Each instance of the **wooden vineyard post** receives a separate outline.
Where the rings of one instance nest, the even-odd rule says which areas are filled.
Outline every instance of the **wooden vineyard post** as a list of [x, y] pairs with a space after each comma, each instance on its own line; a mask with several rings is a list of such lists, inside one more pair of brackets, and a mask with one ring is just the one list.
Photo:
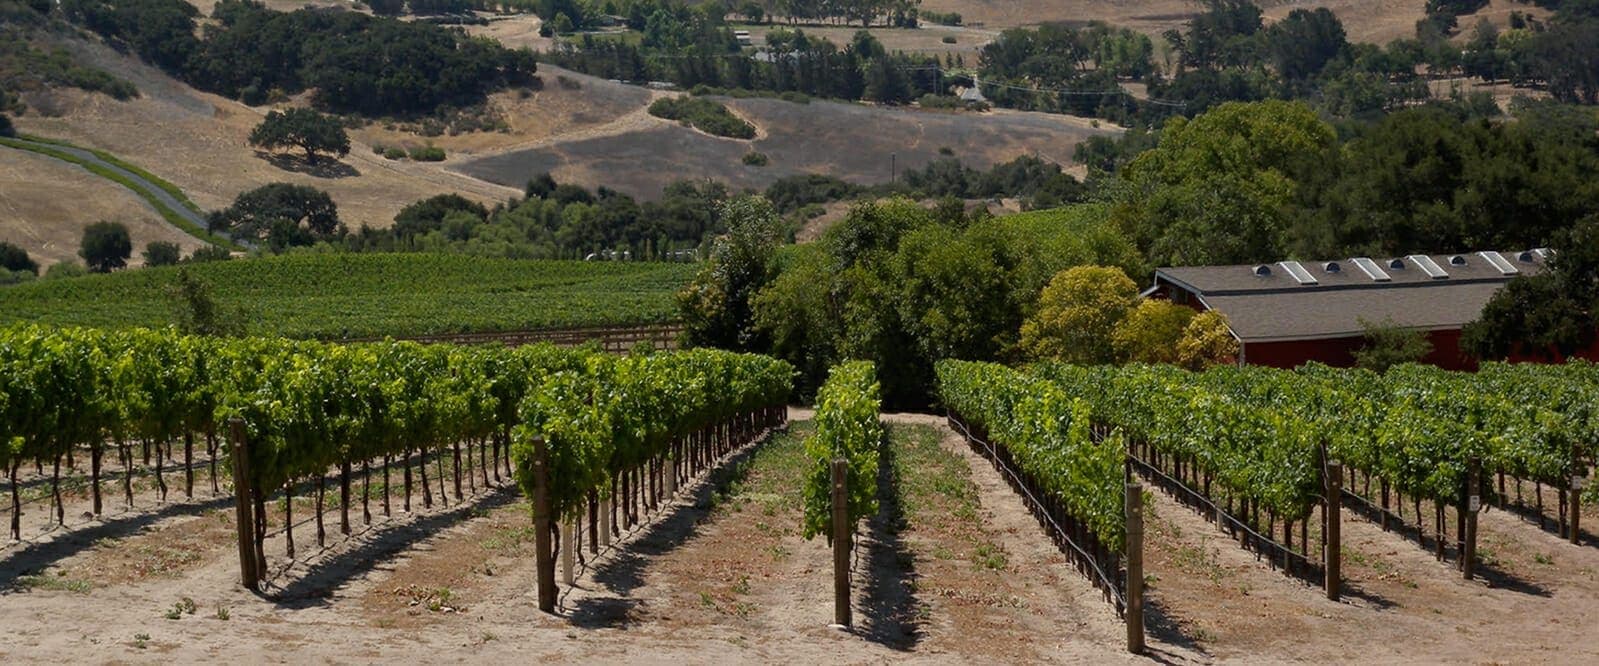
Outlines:
[[598, 543], [603, 547], [609, 546], [611, 542], [612, 538], [611, 520], [612, 516], [611, 506], [612, 502], [612, 497], [607, 497], [600, 500], [599, 505], [598, 517], [599, 529], [600, 534]]
[[241, 582], [244, 587], [258, 592], [261, 573], [257, 568], [257, 554], [255, 548], [255, 520], [248, 465], [248, 445], [243, 419], [233, 418], [229, 423], [232, 448], [232, 462], [236, 515], [236, 524], [241, 572]]
[[577, 530], [574, 521], [567, 521], [562, 524], [561, 543], [561, 556], [562, 578], [563, 584], [569, 587], [573, 586], [574, 578], [576, 539]]
[[538, 602], [540, 611], [554, 613], [557, 594], [554, 572], [554, 557], [551, 530], [553, 526], [549, 489], [548, 468], [548, 446], [542, 438], [535, 438], [533, 467], [534, 483], [534, 521]]
[[1580, 545], [1580, 518], [1581, 496], [1583, 488], [1586, 484], [1585, 470], [1582, 465], [1580, 456], [1576, 447], [1573, 447], [1572, 464], [1573, 474], [1569, 483], [1570, 495], [1568, 502], [1571, 512], [1569, 542], [1574, 545]]
[[1127, 650], [1132, 653], [1143, 653], [1145, 646], [1143, 589], [1144, 585], [1143, 570], [1142, 488], [1139, 483], [1133, 482], [1125, 484], [1126, 535], [1126, 554], [1125, 611], [1124, 616], [1127, 634]]
[[834, 624], [843, 627], [851, 626], [850, 585], [849, 569], [850, 561], [850, 532], [847, 485], [847, 461], [835, 458], [832, 462], [831, 472], [832, 486], [831, 491], [834, 565], [835, 609]]
[[677, 486], [678, 464], [678, 457], [675, 453], [675, 446], [673, 450], [669, 450], [664, 466], [667, 473], [664, 476], [664, 496], [669, 501], [675, 497]]
[[1328, 599], [1338, 601], [1341, 597], [1341, 498], [1343, 478], [1343, 470], [1339, 461], [1332, 460], [1327, 463], [1325, 508], [1325, 526], [1326, 543], [1324, 547], [1325, 588]]
[[1480, 474], [1480, 461], [1474, 458], [1468, 462], [1466, 485], [1467, 490], [1464, 535], [1461, 557], [1461, 570], [1465, 581], [1473, 578], [1476, 555], [1477, 521], [1481, 501], [1479, 484]]

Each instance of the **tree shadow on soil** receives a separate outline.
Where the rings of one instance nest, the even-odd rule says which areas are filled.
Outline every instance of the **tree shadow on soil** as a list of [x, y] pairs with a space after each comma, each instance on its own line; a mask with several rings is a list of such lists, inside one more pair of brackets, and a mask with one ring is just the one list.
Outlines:
[[[364, 541], [355, 547], [311, 563], [304, 574], [287, 583], [275, 593], [264, 594], [281, 607], [297, 609], [328, 604], [327, 599], [337, 587], [391, 559], [394, 555], [410, 548], [441, 531], [478, 513], [502, 507], [522, 496], [513, 483], [491, 489], [473, 500], [456, 504], [453, 508], [405, 522], [378, 527], [362, 537]], [[287, 573], [280, 570], [268, 584], [273, 584]]]
[[225, 496], [201, 502], [179, 502], [163, 506], [156, 510], [106, 519], [99, 523], [82, 529], [73, 529], [47, 541], [35, 542], [0, 558], [0, 584], [8, 585], [23, 575], [41, 570], [92, 547], [101, 540], [122, 538], [139, 532], [170, 517], [185, 515], [199, 516], [203, 513], [232, 505], [233, 497]]
[[360, 176], [361, 174], [356, 168], [327, 156], [322, 157], [314, 164], [306, 162], [303, 156], [284, 153], [271, 153], [259, 150], [254, 152], [257, 157], [282, 170], [324, 179], [336, 179]]
[[568, 606], [563, 600], [569, 623], [582, 628], [615, 628], [632, 623], [634, 611], [643, 600], [627, 597], [632, 592], [645, 584], [644, 574], [652, 561], [677, 549], [694, 536], [700, 524], [710, 517], [713, 507], [712, 498], [746, 475], [754, 454], [773, 440], [774, 432], [740, 451], [712, 471], [706, 481], [694, 485], [674, 504], [662, 508], [664, 514], [648, 524], [623, 547], [612, 546], [611, 557], [601, 562], [594, 569], [591, 580], [614, 596], [595, 596], [582, 599]]
[[920, 605], [913, 592], [918, 576], [915, 567], [915, 558], [901, 538], [901, 532], [906, 526], [900, 489], [894, 466], [895, 452], [892, 445], [885, 443], [880, 449], [878, 465], [877, 492], [880, 510], [868, 521], [865, 544], [867, 571], [864, 594], [860, 604], [864, 617], [864, 627], [857, 632], [870, 641], [901, 651], [913, 649], [922, 637], [918, 620]]

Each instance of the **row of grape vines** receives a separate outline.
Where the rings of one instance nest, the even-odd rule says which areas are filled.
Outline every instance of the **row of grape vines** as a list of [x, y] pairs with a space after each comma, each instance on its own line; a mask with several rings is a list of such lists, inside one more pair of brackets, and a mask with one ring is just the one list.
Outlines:
[[[134, 443], [152, 444], [157, 456], [154, 477], [164, 492], [163, 459], [172, 442], [212, 433], [210, 459], [227, 458], [234, 464], [235, 484], [248, 488], [257, 580], [265, 569], [266, 497], [279, 488], [290, 494], [298, 483], [316, 484], [318, 536], [322, 540], [322, 493], [329, 470], [337, 470], [343, 531], [349, 532], [350, 481], [355, 464], [369, 480], [370, 462], [382, 461], [384, 510], [388, 511], [389, 463], [402, 463], [407, 510], [414, 463], [427, 506], [433, 502], [427, 464], [432, 458], [443, 502], [445, 458], [451, 459], [457, 500], [461, 497], [462, 473], [499, 474], [501, 459], [526, 487], [529, 452], [536, 440], [547, 446], [553, 502], [561, 515], [575, 515], [584, 498], [632, 492], [639, 467], [669, 457], [710, 457], [711, 448], [770, 423], [790, 390], [791, 367], [767, 357], [706, 350], [617, 357], [588, 349], [469, 347], [393, 342], [343, 345], [275, 339], [217, 339], [140, 329], [108, 331], [30, 326], [0, 330], [0, 459], [11, 479], [13, 537], [18, 538], [17, 471], [26, 462], [52, 467], [57, 485], [62, 459], [87, 451], [96, 513], [100, 510], [100, 460], [109, 449], [131, 470]], [[192, 450], [184, 446], [184, 465], [192, 492]], [[58, 488], [54, 494], [58, 523], [63, 512]]]
[[818, 534], [833, 535], [833, 523], [831, 465], [835, 459], [847, 462], [847, 517], [850, 524], [876, 512], [879, 446], [884, 436], [884, 429], [879, 419], [880, 391], [873, 364], [865, 361], [855, 361], [832, 367], [827, 380], [817, 393], [815, 417], [816, 430], [805, 442], [805, 451], [813, 467], [804, 489], [803, 535], [808, 539]]
[[[1477, 374], [1456, 373], [1425, 366], [1401, 366], [1385, 374], [1311, 366], [1292, 371], [1255, 367], [1226, 367], [1195, 374], [1172, 367], [1089, 368], [1046, 363], [1033, 371], [1089, 403], [1095, 422], [1128, 435], [1135, 460], [1192, 492], [1191, 505], [1209, 504], [1239, 519], [1254, 538], [1243, 541], [1266, 554], [1283, 554], [1289, 568], [1313, 572], [1310, 527], [1326, 525], [1309, 517], [1326, 502], [1325, 462], [1339, 460], [1354, 476], [1341, 493], [1359, 510], [1389, 525], [1406, 525], [1441, 558], [1467, 552], [1467, 530], [1481, 501], [1496, 501], [1486, 470], [1567, 488], [1580, 484], [1592, 460], [1594, 376], [1592, 366], [1519, 366], [1488, 364]], [[1423, 512], [1423, 501], [1432, 503], [1431, 521]], [[1454, 521], [1446, 519], [1445, 508], [1454, 508]], [[1562, 528], [1567, 508], [1562, 500]]]
[[1089, 405], [1050, 382], [998, 364], [945, 360], [936, 365], [939, 393], [949, 413], [951, 426], [998, 468], [1014, 490], [1028, 500], [1027, 504], [1080, 573], [1093, 582], [1120, 611], [1139, 604], [1127, 591], [1127, 561], [1128, 521], [1124, 508], [1125, 448], [1119, 436], [1100, 437], [1092, 428]]

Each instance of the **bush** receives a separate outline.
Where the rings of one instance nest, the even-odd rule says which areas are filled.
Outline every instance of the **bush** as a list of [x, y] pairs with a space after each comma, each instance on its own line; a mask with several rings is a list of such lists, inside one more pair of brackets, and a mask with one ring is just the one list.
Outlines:
[[383, 149], [382, 153], [385, 158], [391, 160], [399, 160], [407, 157], [407, 153], [404, 148], [396, 147], [388, 147]]
[[742, 163], [749, 166], [763, 167], [769, 165], [769, 158], [763, 153], [755, 151], [751, 151], [743, 156]]
[[143, 253], [144, 262], [147, 267], [175, 265], [181, 260], [181, 248], [175, 243], [160, 241], [148, 243]]
[[941, 42], [945, 44], [957, 44], [957, 37], [950, 35], [946, 35], [941, 38]]
[[232, 254], [227, 249], [214, 245], [206, 245], [196, 249], [187, 260], [190, 263], [203, 263], [219, 261], [226, 261], [232, 259]]
[[16, 134], [14, 126], [10, 118], [4, 114], [0, 114], [0, 137], [15, 137]]
[[46, 279], [58, 279], [83, 276], [89, 274], [88, 269], [81, 264], [71, 260], [63, 260], [50, 266], [46, 271], [43, 277]]
[[39, 269], [38, 265], [22, 247], [0, 240], [0, 269], [11, 271], [24, 271], [36, 275]]
[[412, 148], [409, 153], [410, 158], [415, 161], [434, 162], [444, 161], [446, 158], [446, 153], [444, 149], [429, 145], [430, 146]]
[[3, 268], [0, 268], [0, 286], [4, 286], [24, 283], [38, 279], [34, 272], [27, 271], [14, 271]]
[[713, 100], [688, 96], [682, 96], [673, 98], [663, 98], [655, 101], [649, 108], [649, 114], [671, 120], [676, 120], [712, 135], [738, 139], [750, 139], [755, 137], [756, 133], [755, 127], [733, 114], [722, 104]]

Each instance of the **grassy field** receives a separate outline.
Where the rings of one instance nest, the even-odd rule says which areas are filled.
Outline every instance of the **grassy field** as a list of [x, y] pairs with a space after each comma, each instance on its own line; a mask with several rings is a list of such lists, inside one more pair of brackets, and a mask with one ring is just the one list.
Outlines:
[[[224, 308], [242, 308], [251, 334], [329, 338], [527, 330], [669, 321], [675, 316], [673, 293], [687, 281], [695, 266], [683, 264], [505, 260], [453, 255], [405, 254], [339, 254], [331, 255], [295, 255], [194, 265], [189, 269], [208, 284]], [[162, 326], [174, 321], [174, 304], [167, 292], [177, 275], [176, 268], [155, 268], [61, 280], [41, 281], [0, 289], [0, 324], [25, 322], [101, 326]]]

